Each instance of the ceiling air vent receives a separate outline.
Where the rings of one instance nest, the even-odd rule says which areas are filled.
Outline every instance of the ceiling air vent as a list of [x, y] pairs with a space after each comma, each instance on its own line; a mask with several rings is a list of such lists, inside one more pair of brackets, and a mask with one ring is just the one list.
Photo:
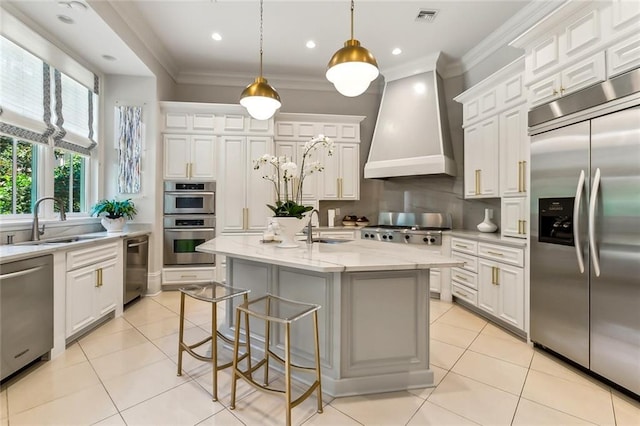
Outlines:
[[416, 21], [429, 23], [433, 22], [438, 12], [437, 10], [432, 10], [420, 9], [415, 19]]

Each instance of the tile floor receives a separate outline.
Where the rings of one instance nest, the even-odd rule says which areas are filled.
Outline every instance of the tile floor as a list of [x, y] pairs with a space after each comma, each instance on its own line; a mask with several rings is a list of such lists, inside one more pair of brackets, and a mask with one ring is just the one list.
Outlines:
[[[176, 377], [179, 292], [165, 292], [157, 296], [145, 298], [129, 307], [121, 318], [113, 319], [69, 347], [63, 355], [49, 362], [41, 362], [3, 385], [0, 391], [0, 426], [12, 425], [278, 425], [284, 423], [284, 412], [280, 397], [260, 392], [239, 382], [237, 408], [232, 411], [228, 409], [230, 376], [227, 370], [220, 373], [219, 386], [220, 402], [212, 402], [210, 366], [185, 355], [184, 376]], [[335, 399], [324, 397], [324, 414], [315, 413], [315, 401], [312, 397], [293, 410], [293, 422], [306, 425], [553, 425], [640, 425], [640, 404], [541, 352], [457, 305], [431, 300], [431, 362], [436, 375], [437, 387]], [[210, 330], [210, 307], [202, 302], [187, 299], [187, 335], [194, 340], [204, 337]]]

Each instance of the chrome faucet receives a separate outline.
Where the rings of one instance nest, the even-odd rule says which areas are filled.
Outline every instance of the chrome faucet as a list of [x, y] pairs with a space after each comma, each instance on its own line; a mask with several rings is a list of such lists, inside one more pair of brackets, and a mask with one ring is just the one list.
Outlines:
[[307, 238], [306, 243], [309, 244], [313, 244], [312, 227], [312, 218], [314, 213], [316, 213], [317, 218], [318, 216], [318, 221], [320, 220], [319, 217], [319, 212], [317, 209], [313, 209], [310, 214], [309, 217], [309, 221], [307, 227]]
[[40, 236], [44, 234], [45, 225], [44, 224], [41, 231], [39, 227], [38, 209], [41, 202], [48, 199], [54, 200], [58, 203], [60, 216], [60, 221], [66, 221], [66, 216], [64, 207], [64, 203], [60, 199], [50, 196], [45, 196], [47, 197], [42, 197], [35, 202], [33, 210], [33, 217], [31, 237], [31, 241], [40, 241]]

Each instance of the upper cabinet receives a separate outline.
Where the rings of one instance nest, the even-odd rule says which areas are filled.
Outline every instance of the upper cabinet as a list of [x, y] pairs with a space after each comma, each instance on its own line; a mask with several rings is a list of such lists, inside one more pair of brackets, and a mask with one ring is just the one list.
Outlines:
[[212, 181], [216, 179], [216, 170], [215, 137], [206, 135], [196, 135], [164, 134], [164, 178], [168, 180], [187, 180]]
[[511, 45], [525, 50], [525, 83], [529, 88], [529, 103], [531, 107], [548, 102], [634, 68], [640, 66], [640, 1], [614, 0], [599, 2], [573, 0], [566, 3], [511, 43]]
[[329, 155], [324, 148], [320, 147], [312, 155], [311, 161], [318, 161], [325, 169], [321, 172], [308, 175], [305, 179], [303, 187], [303, 199], [308, 201], [319, 200], [359, 200], [360, 166], [360, 122], [365, 118], [361, 116], [353, 116], [318, 114], [296, 114], [282, 113], [276, 115], [275, 128], [275, 147], [277, 155], [282, 155], [292, 158], [300, 167], [305, 143], [314, 137], [324, 135], [333, 140], [334, 144], [333, 154]]

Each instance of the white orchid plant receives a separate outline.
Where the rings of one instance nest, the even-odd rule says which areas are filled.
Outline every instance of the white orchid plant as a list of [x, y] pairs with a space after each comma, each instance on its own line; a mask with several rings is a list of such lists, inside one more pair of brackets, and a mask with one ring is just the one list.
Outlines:
[[312, 210], [313, 206], [304, 206], [302, 202], [303, 186], [306, 176], [325, 170], [319, 161], [311, 161], [312, 154], [320, 147], [324, 147], [327, 155], [332, 156], [335, 143], [329, 138], [323, 135], [318, 135], [304, 144], [300, 168], [291, 158], [283, 156], [273, 156], [266, 153], [255, 161], [254, 170], [259, 170], [262, 166], [270, 165], [275, 169], [275, 173], [264, 175], [263, 178], [270, 181], [274, 184], [276, 196], [275, 205], [266, 204], [273, 211], [275, 216], [296, 217], [301, 219], [304, 213]]

